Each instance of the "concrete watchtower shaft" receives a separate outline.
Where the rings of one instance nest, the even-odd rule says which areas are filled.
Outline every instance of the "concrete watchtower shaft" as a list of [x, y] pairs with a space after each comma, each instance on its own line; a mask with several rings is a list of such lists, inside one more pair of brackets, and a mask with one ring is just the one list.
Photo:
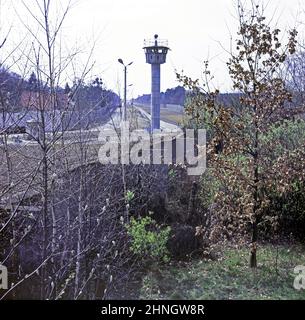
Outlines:
[[166, 63], [166, 56], [169, 49], [167, 40], [158, 40], [158, 35], [154, 35], [154, 40], [144, 40], [144, 48], [146, 59], [146, 63], [151, 64], [151, 130], [160, 129], [160, 65]]

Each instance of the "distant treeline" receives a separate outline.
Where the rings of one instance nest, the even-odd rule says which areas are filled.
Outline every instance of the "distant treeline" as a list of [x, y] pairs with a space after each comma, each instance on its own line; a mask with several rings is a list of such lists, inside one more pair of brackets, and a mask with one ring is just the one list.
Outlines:
[[44, 112], [45, 132], [50, 132], [55, 128], [65, 128], [65, 130], [77, 130], [81, 128], [86, 129], [107, 122], [114, 111], [121, 103], [118, 95], [110, 90], [106, 89], [101, 79], [97, 78], [86, 82], [76, 78], [71, 85], [67, 83], [64, 88], [59, 86], [55, 88], [55, 99], [50, 99], [53, 93], [48, 85], [38, 80], [34, 72], [27, 77], [23, 77], [2, 67], [0, 70], [0, 133], [4, 130], [8, 133], [20, 133], [25, 132], [26, 128], [32, 123], [41, 123], [42, 119], [41, 113]]
[[[184, 105], [188, 96], [191, 96], [191, 92], [190, 92], [186, 90], [182, 87], [178, 86], [174, 88], [168, 89], [164, 92], [161, 92], [161, 104], [167, 104]], [[237, 103], [238, 103], [240, 95], [236, 93], [223, 93], [219, 95], [219, 98], [220, 102], [226, 105], [231, 105]], [[146, 104], [150, 104], [151, 98], [151, 94], [145, 94], [140, 96], [134, 100], [137, 103]]]
[[[24, 109], [37, 109], [35, 105], [39, 99], [36, 98], [37, 95], [46, 96], [50, 94], [50, 89], [48, 85], [38, 80], [34, 72], [33, 72], [27, 77], [23, 77], [16, 73], [10, 71], [6, 68], [2, 66], [0, 69], [0, 99], [1, 109], [11, 112], [18, 112]], [[62, 106], [66, 107], [66, 102], [68, 101], [68, 97], [73, 100], [78, 100], [81, 104], [80, 108], [85, 109], [88, 107], [92, 108], [92, 107], [104, 109], [108, 108], [112, 109], [116, 107], [120, 104], [120, 99], [118, 95], [112, 91], [105, 88], [104, 84], [100, 78], [97, 78], [92, 81], [84, 82], [77, 79], [70, 86], [67, 82], [64, 88], [59, 86], [56, 89], [56, 94], [61, 102], [57, 104], [56, 108], [60, 109]]]
[[[161, 104], [171, 104], [184, 105], [186, 96], [186, 91], [182, 86], [178, 86], [174, 88], [168, 89], [164, 92], [161, 92]], [[151, 96], [150, 94], [144, 94], [135, 99], [135, 102], [143, 104], [150, 104]]]

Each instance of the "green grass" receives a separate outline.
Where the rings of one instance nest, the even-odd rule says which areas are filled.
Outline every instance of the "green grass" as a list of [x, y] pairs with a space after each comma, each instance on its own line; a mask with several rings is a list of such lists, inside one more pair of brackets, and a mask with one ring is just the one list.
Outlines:
[[[174, 124], [179, 125], [183, 123], [186, 118], [186, 116], [183, 112], [173, 111], [169, 105], [167, 108], [161, 108], [160, 113], [160, 117], [162, 121], [165, 121]], [[141, 108], [145, 111], [150, 114], [150, 106], [145, 105], [141, 105]]]
[[305, 299], [305, 290], [298, 291], [293, 288], [293, 283], [295, 275], [293, 272], [294, 267], [298, 265], [305, 265], [305, 249], [300, 246], [287, 247], [281, 246], [277, 248], [270, 246], [265, 246], [259, 249], [258, 256], [258, 268], [254, 271], [249, 268], [248, 263], [249, 254], [247, 249], [226, 249], [221, 260], [217, 261], [197, 260], [185, 263], [173, 263], [168, 266], [160, 267], [150, 271], [143, 279], [140, 299], [210, 299], [236, 299], [265, 300], [272, 299], [276, 300], [287, 299]]

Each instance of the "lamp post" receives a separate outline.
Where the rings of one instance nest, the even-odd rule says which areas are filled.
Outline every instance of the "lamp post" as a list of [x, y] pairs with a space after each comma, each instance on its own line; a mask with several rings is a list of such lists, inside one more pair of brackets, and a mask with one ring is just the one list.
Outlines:
[[130, 64], [125, 65], [122, 59], [118, 59], [118, 62], [122, 64], [124, 67], [124, 121], [127, 121], [127, 67], [131, 65], [133, 62], [128, 63]]

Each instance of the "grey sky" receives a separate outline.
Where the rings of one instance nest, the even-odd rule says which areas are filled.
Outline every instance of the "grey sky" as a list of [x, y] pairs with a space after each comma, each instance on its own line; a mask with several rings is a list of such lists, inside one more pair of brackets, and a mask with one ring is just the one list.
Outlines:
[[[230, 49], [230, 32], [234, 39], [237, 25], [235, 5], [235, 0], [132, 0], [79, 0], [73, 7], [66, 22], [64, 32], [65, 38], [70, 44], [77, 42], [85, 48], [95, 38], [96, 46], [93, 59], [97, 61], [91, 75], [98, 75], [104, 79], [108, 88], [118, 91], [120, 86], [122, 87], [122, 67], [117, 61], [118, 57], [127, 62], [134, 61], [133, 65], [129, 67], [128, 80], [129, 84], [134, 84], [129, 89], [129, 98], [150, 91], [150, 66], [146, 64], [142, 47], [144, 38], [152, 38], [155, 33], [159, 34], [160, 38], [168, 39], [171, 50], [168, 54], [167, 63], [161, 67], [161, 90], [178, 85], [175, 75], [175, 69], [196, 78], [200, 78], [202, 62], [208, 58], [211, 60], [211, 67], [215, 75], [215, 84], [225, 91], [231, 89], [226, 70], [227, 55], [222, 47]], [[279, 27], [283, 29], [294, 25], [296, 13], [302, 10], [305, 0], [269, 0], [268, 10], [272, 16], [276, 8], [275, 17], [279, 18]], [[12, 23], [16, 31], [17, 19], [8, 1], [2, 0], [1, 17], [1, 25]], [[18, 3], [19, 0], [15, 0], [14, 3], [20, 12], [25, 15]], [[35, 0], [25, 0], [27, 4], [35, 3]]]

